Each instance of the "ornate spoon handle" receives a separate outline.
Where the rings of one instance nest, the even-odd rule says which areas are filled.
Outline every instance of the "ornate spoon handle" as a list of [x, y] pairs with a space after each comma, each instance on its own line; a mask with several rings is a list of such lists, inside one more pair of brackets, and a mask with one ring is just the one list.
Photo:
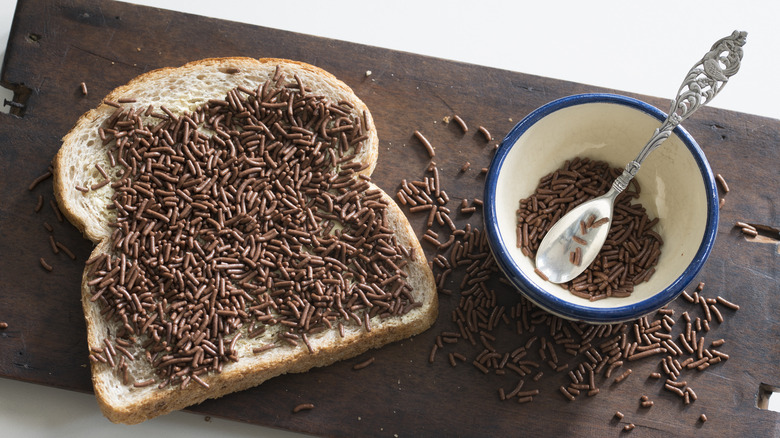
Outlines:
[[678, 91], [677, 95], [672, 103], [668, 116], [634, 160], [627, 164], [623, 174], [613, 183], [613, 187], [618, 193], [622, 191], [637, 172], [645, 158], [668, 138], [673, 130], [684, 120], [715, 97], [725, 85], [729, 78], [738, 72], [743, 54], [742, 47], [746, 41], [747, 32], [735, 30], [730, 36], [718, 40], [699, 62], [692, 67]]

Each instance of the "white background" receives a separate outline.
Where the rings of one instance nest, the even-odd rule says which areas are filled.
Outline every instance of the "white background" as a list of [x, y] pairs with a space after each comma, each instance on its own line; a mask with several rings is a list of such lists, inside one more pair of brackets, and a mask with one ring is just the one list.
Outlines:
[[[176, 1], [135, 0], [141, 4], [360, 43], [643, 94], [672, 98], [686, 72], [716, 41], [736, 29], [749, 31], [742, 68], [710, 106], [780, 119], [780, 27], [780, 1], [750, 2], [657, 0], [652, 2], [608, 1], [540, 1], [529, 4], [519, 1], [399, 1], [341, 0], [337, 2], [308, 0], [285, 1], [190, 0]], [[3, 436], [45, 437], [97, 436], [117, 438], [149, 435], [175, 437], [211, 437], [216, 433], [225, 437], [292, 437], [298, 434], [216, 419], [206, 422], [202, 416], [179, 412], [134, 426], [113, 425], [102, 417], [92, 396], [0, 378], [0, 430]], [[16, 1], [0, 0], [0, 59], [4, 53]], [[776, 410], [780, 410], [780, 395], [771, 399]], [[0, 103], [9, 96], [0, 89]]]

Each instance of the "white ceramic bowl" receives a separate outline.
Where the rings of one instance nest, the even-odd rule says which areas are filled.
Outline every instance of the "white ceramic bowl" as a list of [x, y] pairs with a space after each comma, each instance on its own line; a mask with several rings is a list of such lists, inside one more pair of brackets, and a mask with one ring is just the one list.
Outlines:
[[520, 200], [532, 194], [542, 176], [562, 166], [564, 161], [579, 156], [605, 161], [620, 169], [633, 159], [665, 118], [665, 112], [636, 99], [612, 94], [584, 94], [562, 98], [540, 107], [516, 125], [503, 141], [496, 153], [488, 171], [485, 188], [485, 227], [490, 245], [499, 265], [509, 279], [524, 295], [538, 306], [567, 319], [596, 323], [613, 323], [634, 319], [655, 311], [675, 299], [700, 271], [714, 244], [718, 221], [718, 194], [714, 177], [702, 150], [681, 126], [644, 161], [636, 177], [642, 188], [639, 200], [651, 216], [660, 218], [656, 229], [664, 241], [654, 275], [647, 282], [636, 285], [631, 296], [624, 298], [608, 298], [592, 302], [575, 296], [559, 285], [546, 282], [534, 273], [534, 262], [516, 247], [516, 213]]

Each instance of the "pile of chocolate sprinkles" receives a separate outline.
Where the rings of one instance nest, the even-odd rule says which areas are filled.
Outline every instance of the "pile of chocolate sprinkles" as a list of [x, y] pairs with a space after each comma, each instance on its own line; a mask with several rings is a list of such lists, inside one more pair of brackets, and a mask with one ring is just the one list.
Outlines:
[[[450, 202], [450, 198], [446, 191], [442, 189], [440, 171], [435, 162], [431, 161], [426, 171], [431, 174], [418, 181], [409, 181], [405, 179], [401, 182], [400, 187], [396, 194], [396, 199], [400, 205], [407, 206], [410, 213], [418, 213], [423, 212], [427, 213], [426, 230], [421, 239], [423, 243], [428, 243], [440, 251], [446, 250], [454, 241], [456, 236], [461, 234], [450, 216], [454, 212], [446, 206]], [[464, 198], [459, 205], [459, 213], [464, 214], [471, 214], [483, 205], [482, 199], [475, 198], [470, 202]], [[452, 233], [444, 243], [440, 241], [439, 232], [434, 231], [435, 227], [441, 227], [447, 233]]]
[[[561, 382], [557, 392], [569, 403], [583, 397], [594, 397], [606, 386], [618, 385], [637, 375], [629, 365], [643, 361], [658, 361], [659, 371], [643, 377], [659, 381], [665, 390], [678, 396], [684, 405], [694, 404], [698, 396], [685, 378], [687, 373], [701, 372], [730, 358], [721, 348], [726, 342], [721, 337], [707, 342], [707, 335], [721, 323], [728, 312], [739, 310], [739, 306], [721, 297], [709, 298], [703, 295], [704, 283], [699, 283], [692, 295], [684, 291], [677, 307], [690, 307], [679, 314], [668, 305], [653, 314], [628, 323], [597, 325], [565, 320], [537, 307], [522, 296], [500, 272], [488, 246], [486, 233], [474, 225], [481, 224], [481, 214], [466, 216], [467, 224], [459, 228], [451, 220], [446, 206], [448, 199], [436, 165], [432, 161], [423, 178], [415, 181], [403, 180], [395, 198], [413, 214], [427, 215], [423, 242], [430, 243], [435, 254], [430, 258], [439, 293], [452, 297], [454, 307], [436, 335], [428, 357], [428, 362], [445, 361], [451, 367], [473, 369], [480, 373], [502, 376], [507, 383], [495, 389], [500, 402], [530, 403], [549, 386], [541, 379], [556, 379]], [[604, 193], [618, 172], [601, 163], [579, 158], [566, 165], [588, 175], [589, 181], [574, 179], [581, 175], [554, 173], [544, 181], [555, 197], [550, 198], [541, 193], [524, 203], [542, 220], [525, 217], [530, 226], [527, 233], [540, 235], [554, 216], [559, 216], [583, 200]], [[600, 266], [612, 267], [615, 262], [639, 255], [647, 259], [635, 261], [632, 274], [649, 276], [662, 240], [651, 229], [657, 220], [649, 220], [641, 207], [629, 203], [640, 191], [634, 184], [622, 198], [615, 222], [629, 226], [631, 231], [617, 230], [621, 235], [611, 235], [612, 245], [631, 243], [636, 248], [617, 250], [617, 257], [599, 260]], [[636, 427], [618, 410], [614, 415], [627, 432]], [[637, 407], [650, 408], [656, 403], [645, 396], [639, 398]], [[534, 250], [541, 236], [523, 240]], [[547, 205], [565, 189], [572, 193]], [[639, 247], [637, 238], [647, 240]], [[636, 230], [645, 231], [637, 237]], [[564, 184], [575, 188], [557, 187]], [[448, 302], [440, 298], [443, 307]]]
[[[562, 285], [575, 295], [593, 301], [609, 297], [628, 297], [636, 285], [649, 279], [655, 271], [655, 266], [660, 256], [663, 239], [653, 229], [659, 219], [650, 219], [643, 205], [630, 202], [639, 196], [640, 186], [633, 178], [628, 187], [616, 198], [612, 225], [604, 245], [594, 262], [578, 277]], [[615, 179], [622, 173], [622, 169], [610, 167], [606, 162], [577, 157], [570, 161], [566, 161], [561, 168], [543, 177], [534, 193], [521, 201], [517, 213], [517, 245], [527, 257], [534, 257], [542, 240], [549, 230], [562, 216], [581, 203], [606, 193]], [[587, 226], [597, 226], [599, 218], [593, 217]], [[576, 264], [578, 260], [576, 253], [571, 261]], [[583, 245], [588, 243], [577, 241]]]
[[[117, 216], [110, 242], [111, 252], [88, 260], [92, 300], [99, 303], [104, 317], [116, 323], [116, 333], [105, 339], [105, 346], [91, 349], [91, 360], [111, 364], [127, 385], [187, 386], [191, 381], [209, 387], [201, 377], [210, 372], [219, 372], [225, 363], [239, 360], [236, 344], [242, 337], [255, 338], [274, 328], [273, 342], [252, 351], [257, 354], [280, 345], [302, 345], [314, 352], [308, 337], [323, 330], [338, 329], [343, 337], [345, 325], [362, 326], [362, 330], [371, 331], [371, 318], [401, 315], [421, 304], [414, 301], [403, 267], [415, 256], [397, 241], [388, 223], [386, 204], [379, 190], [370, 189], [369, 178], [357, 173], [368, 166], [354, 161], [368, 135], [366, 114], [353, 118], [351, 105], [311, 93], [297, 76], [288, 81], [278, 70], [274, 76], [254, 90], [240, 86], [228, 92], [225, 98], [209, 100], [191, 113], [176, 115], [166, 108], [125, 108], [133, 99], [106, 103], [117, 108], [99, 130], [112, 162], [121, 168], [122, 176], [110, 183], [114, 192], [110, 206]], [[128, 375], [128, 361], [149, 360], [156, 372], [156, 378], [140, 382]], [[145, 359], [133, 356], [132, 349], [145, 348]]]

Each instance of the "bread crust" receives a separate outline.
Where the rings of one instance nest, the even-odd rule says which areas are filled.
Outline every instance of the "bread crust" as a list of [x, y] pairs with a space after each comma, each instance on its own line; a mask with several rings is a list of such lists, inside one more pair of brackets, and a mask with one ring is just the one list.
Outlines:
[[[395, 233], [398, 243], [412, 249], [415, 256], [406, 266], [415, 301], [423, 304], [404, 315], [381, 320], [375, 316], [371, 321], [372, 331], [350, 330], [342, 339], [335, 328], [310, 337], [313, 354], [304, 345], [281, 347], [254, 355], [249, 347], [239, 349], [239, 361], [225, 364], [222, 373], [211, 373], [203, 377], [209, 388], [194, 383], [184, 387], [144, 388], [122, 385], [113, 369], [100, 362], [92, 362], [92, 381], [100, 409], [111, 422], [132, 424], [204, 401], [258, 385], [268, 379], [282, 374], [301, 372], [355, 356], [368, 350], [421, 333], [432, 325], [437, 317], [438, 303], [434, 278], [415, 233], [402, 211], [386, 193], [382, 192], [383, 199], [387, 204], [387, 218]], [[86, 135], [114, 112], [114, 108], [102, 102], [98, 107], [81, 116], [75, 126], [63, 139], [63, 144], [54, 161], [54, 189], [62, 214], [88, 238], [96, 244], [91, 257], [110, 252], [110, 229], [105, 218], [106, 195], [109, 199], [112, 192], [85, 195], [75, 189], [75, 184], [91, 171], [80, 154], [84, 148], [93, 148], [97, 153], [104, 152], [102, 143], [93, 141], [89, 146], [83, 142]], [[304, 63], [276, 58], [255, 59], [234, 57], [230, 58], [213, 58], [192, 62], [177, 68], [164, 68], [148, 72], [113, 90], [105, 99], [112, 101], [137, 94], [140, 89], [169, 82], [173, 78], [220, 72], [232, 79], [225, 89], [235, 88], [236, 74], [254, 78], [272, 73], [278, 65], [302, 75], [310, 75], [335, 95], [348, 97], [355, 109], [365, 118], [369, 137], [358, 159], [368, 166], [359, 173], [370, 176], [376, 164], [378, 153], [378, 139], [375, 126], [367, 107], [348, 86], [324, 70]], [[98, 304], [92, 300], [88, 265], [82, 277], [81, 298], [87, 327], [88, 343], [91, 349], [101, 348], [107, 333], [115, 333], [110, 322], [101, 316]], [[209, 98], [221, 98], [225, 93], [210, 90]], [[192, 100], [204, 100], [205, 92]], [[185, 94], [180, 89], [172, 95]], [[151, 102], [138, 102], [146, 106]]]

